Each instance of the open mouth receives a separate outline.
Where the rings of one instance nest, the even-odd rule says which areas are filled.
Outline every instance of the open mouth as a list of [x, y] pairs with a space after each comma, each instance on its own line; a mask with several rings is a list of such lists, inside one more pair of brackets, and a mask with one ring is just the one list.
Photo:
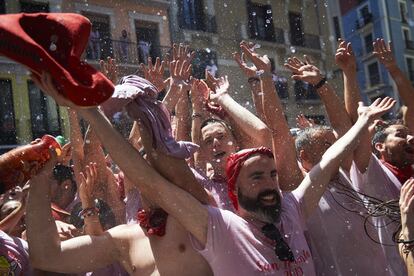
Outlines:
[[266, 195], [260, 197], [260, 201], [264, 204], [267, 205], [271, 205], [276, 203], [277, 197], [274, 193]]

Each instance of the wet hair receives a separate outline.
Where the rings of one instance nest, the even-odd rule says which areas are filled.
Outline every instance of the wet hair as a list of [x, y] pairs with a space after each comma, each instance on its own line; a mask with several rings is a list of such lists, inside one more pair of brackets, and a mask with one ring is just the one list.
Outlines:
[[60, 164], [57, 164], [53, 169], [53, 176], [56, 181], [57, 179], [58, 185], [62, 184], [62, 183], [67, 180], [71, 180], [72, 184], [72, 188], [75, 193], [77, 191], [77, 187], [76, 182], [74, 176], [74, 172], [72, 168], [71, 167]]
[[[95, 199], [95, 207], [99, 209], [99, 220], [101, 224], [104, 229], [109, 229], [117, 225], [116, 224], [115, 216], [109, 205], [104, 201], [101, 199]], [[82, 203], [78, 202], [73, 208], [71, 212], [70, 221], [70, 223], [74, 225], [77, 228], [82, 228], [84, 225], [84, 220], [81, 215], [80, 215], [83, 209], [82, 208]]]
[[228, 130], [235, 139], [236, 137], [236, 136], [232, 127], [225, 121], [220, 119], [214, 118], [209, 118], [205, 120], [204, 120], [201, 125], [200, 127], [200, 131], [205, 127], [211, 124], [217, 123], [220, 124]]
[[295, 140], [295, 145], [298, 156], [299, 156], [300, 151], [308, 147], [312, 142], [315, 138], [316, 134], [327, 131], [333, 131], [330, 127], [318, 125], [313, 127], [307, 128], [299, 132]]

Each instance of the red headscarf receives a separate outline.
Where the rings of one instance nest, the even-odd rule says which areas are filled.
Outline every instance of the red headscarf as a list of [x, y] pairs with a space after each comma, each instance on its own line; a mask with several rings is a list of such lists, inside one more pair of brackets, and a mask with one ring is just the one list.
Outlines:
[[227, 160], [226, 165], [226, 172], [228, 189], [228, 193], [229, 197], [232, 202], [235, 209], [238, 210], [238, 200], [236, 192], [236, 182], [241, 169], [245, 161], [251, 157], [252, 155], [259, 154], [267, 156], [273, 159], [273, 154], [271, 150], [265, 147], [260, 147], [258, 148], [246, 149], [230, 155]]

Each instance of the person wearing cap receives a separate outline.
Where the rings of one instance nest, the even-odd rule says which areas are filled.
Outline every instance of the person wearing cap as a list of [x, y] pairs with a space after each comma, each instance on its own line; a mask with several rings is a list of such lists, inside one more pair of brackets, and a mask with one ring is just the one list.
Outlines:
[[[358, 120], [350, 130], [330, 147], [319, 162], [292, 193], [280, 194], [275, 166], [271, 151], [264, 149], [253, 149], [235, 155], [228, 165], [227, 175], [230, 180], [229, 191], [233, 196], [238, 214], [203, 205], [187, 192], [172, 184], [168, 179], [174, 179], [173, 183], [179, 184], [181, 177], [177, 172], [177, 164], [172, 157], [155, 150], [156, 156], [150, 166], [141, 156], [120, 134], [115, 131], [102, 113], [96, 108], [83, 109], [61, 96], [54, 87], [49, 75], [45, 74], [36, 82], [61, 105], [75, 108], [96, 130], [104, 146], [125, 174], [140, 190], [142, 194], [162, 208], [179, 222], [191, 235], [195, 248], [199, 250], [211, 267], [215, 275], [255, 275], [266, 271], [276, 274], [303, 272], [307, 275], [314, 275], [314, 268], [310, 253], [303, 234], [303, 220], [317, 205], [332, 175], [336, 173], [341, 162], [357, 144], [359, 136], [369, 123], [390, 109], [396, 102], [390, 99], [377, 100], [369, 107], [360, 107]], [[100, 266], [116, 261], [121, 262], [129, 273], [134, 273], [134, 265], [142, 256], [142, 248], [135, 245], [127, 233], [115, 228], [98, 237], [85, 236], [61, 242], [39, 232], [44, 231], [51, 233], [55, 232], [53, 223], [44, 220], [40, 226], [35, 213], [27, 213], [28, 233], [32, 262], [37, 266], [64, 272], [75, 272]], [[38, 182], [29, 195], [29, 206], [37, 206], [38, 212], [46, 212], [44, 194], [48, 193], [48, 174], [46, 169], [36, 176]], [[148, 154], [153, 154], [151, 135], [146, 132], [145, 126], [141, 125], [141, 134]], [[87, 255], [87, 259], [81, 257]]]

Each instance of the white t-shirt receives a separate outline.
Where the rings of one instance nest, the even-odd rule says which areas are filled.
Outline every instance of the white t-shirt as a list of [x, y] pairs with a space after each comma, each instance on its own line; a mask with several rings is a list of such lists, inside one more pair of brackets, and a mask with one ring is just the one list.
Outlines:
[[[364, 217], [359, 214], [365, 214], [366, 210], [362, 203], [358, 203], [347, 195], [359, 196], [355, 193], [352, 193], [353, 189], [352, 185], [345, 172], [340, 171], [335, 179], [330, 182], [316, 209], [307, 220], [308, 236], [309, 245], [311, 249], [317, 275], [389, 275], [389, 269], [381, 245], [371, 240], [364, 231]], [[377, 229], [367, 223], [369, 235], [378, 241], [378, 236]], [[375, 265], [372, 264], [375, 259]]]
[[302, 213], [299, 202], [293, 193], [284, 194], [282, 201], [281, 223], [277, 226], [281, 233], [285, 241], [290, 247], [295, 257], [295, 261], [293, 262], [279, 260], [274, 251], [273, 242], [264, 236], [261, 231], [262, 223], [248, 221], [231, 212], [212, 207], [207, 207], [209, 214], [207, 241], [204, 248], [195, 238], [191, 236], [192, 243], [195, 249], [200, 252], [208, 262], [213, 271], [215, 276], [221, 276], [284, 275], [315, 275], [314, 267], [311, 254], [304, 235], [304, 225]]
[[[388, 168], [386, 168], [376, 156], [372, 154], [367, 170], [363, 173], [360, 172], [355, 163], [352, 164], [350, 172], [351, 181], [358, 190], [366, 195], [374, 197], [382, 201], [397, 199], [399, 198], [402, 184]], [[392, 236], [399, 226], [397, 222], [393, 222], [385, 216], [372, 218], [372, 222], [377, 228], [379, 240], [382, 244], [382, 248], [390, 267], [392, 275], [407, 275], [406, 268], [402, 259], [400, 256], [397, 245], [392, 240]]]

